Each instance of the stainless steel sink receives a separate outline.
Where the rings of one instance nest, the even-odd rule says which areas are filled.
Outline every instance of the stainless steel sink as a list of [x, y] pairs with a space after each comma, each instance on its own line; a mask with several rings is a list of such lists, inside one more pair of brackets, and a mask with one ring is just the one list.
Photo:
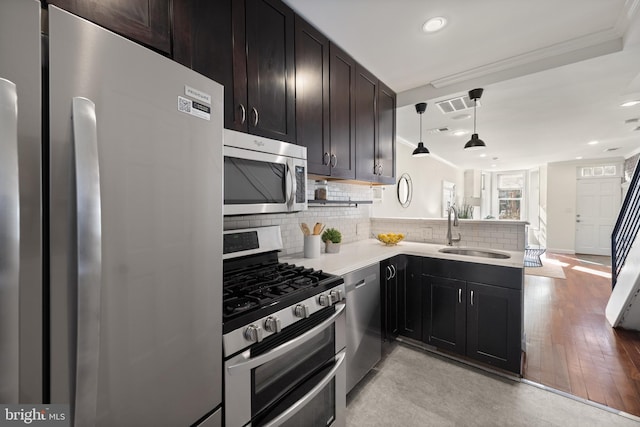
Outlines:
[[491, 250], [475, 248], [446, 247], [439, 250], [439, 252], [453, 254], [471, 256], [488, 258], [505, 259], [509, 259], [510, 255], [506, 253]]

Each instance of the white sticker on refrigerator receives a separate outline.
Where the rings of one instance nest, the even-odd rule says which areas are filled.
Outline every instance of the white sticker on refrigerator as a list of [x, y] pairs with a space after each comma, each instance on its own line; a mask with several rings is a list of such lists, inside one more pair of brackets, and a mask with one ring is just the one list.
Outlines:
[[193, 88], [187, 85], [185, 85], [185, 95], [195, 99], [208, 105], [211, 105], [211, 95], [208, 94], [199, 90]]
[[197, 117], [206, 120], [210, 120], [211, 108], [208, 106], [178, 95], [178, 111], [186, 113]]

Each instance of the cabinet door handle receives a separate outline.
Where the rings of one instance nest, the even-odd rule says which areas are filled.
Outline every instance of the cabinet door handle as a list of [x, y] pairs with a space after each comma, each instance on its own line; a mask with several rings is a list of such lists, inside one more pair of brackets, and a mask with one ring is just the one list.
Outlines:
[[331, 167], [335, 168], [337, 164], [337, 156], [335, 154], [331, 154]]
[[474, 304], [474, 291], [471, 291], [470, 294], [470, 303], [472, 307]]
[[391, 267], [389, 264], [386, 268], [386, 280], [390, 280], [392, 277], [392, 272]]
[[390, 265], [390, 266], [392, 270], [392, 277], [390, 278], [395, 278], [397, 273], [397, 269], [396, 269], [395, 265], [391, 264], [393, 265]]
[[462, 290], [463, 289], [459, 288], [458, 293], [458, 302], [460, 303], [462, 302], [461, 300]]
[[328, 152], [325, 152], [323, 156], [323, 165], [328, 165], [330, 160], [330, 156]]
[[254, 116], [254, 121], [253, 126], [256, 127], [257, 127], [259, 120], [259, 115], [257, 109], [254, 107], [252, 107], [252, 112]]
[[378, 167], [378, 175], [382, 175], [383, 173], [383, 165], [381, 162]]
[[378, 175], [378, 164], [374, 164], [374, 172], [373, 170], [374, 175]]
[[246, 109], [244, 105], [243, 104], [239, 104], [239, 108], [241, 112], [241, 120], [240, 124], [244, 124], [246, 121]]

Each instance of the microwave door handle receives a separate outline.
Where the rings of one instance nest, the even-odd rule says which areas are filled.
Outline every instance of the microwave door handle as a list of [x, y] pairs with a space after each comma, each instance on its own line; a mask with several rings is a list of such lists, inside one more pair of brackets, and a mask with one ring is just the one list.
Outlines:
[[75, 380], [75, 425], [95, 425], [97, 408], [99, 348], [100, 348], [100, 318], [102, 275], [102, 251], [100, 176], [99, 169], [97, 127], [95, 104], [87, 98], [73, 97], [73, 145], [75, 153], [76, 194], [77, 224], [77, 325], [77, 338]]
[[0, 265], [0, 338], [2, 342], [0, 373], [3, 385], [0, 389], [0, 401], [7, 403], [18, 403], [19, 395], [19, 284], [20, 256], [20, 224], [18, 154], [18, 135], [17, 124], [18, 116], [17, 91], [14, 82], [0, 78], [0, 198], [2, 205], [0, 212], [0, 251], [3, 259]]
[[292, 405], [285, 411], [265, 425], [265, 427], [273, 427], [278, 426], [290, 419], [298, 412], [302, 409], [326, 387], [336, 375], [338, 371], [342, 366], [346, 357], [346, 351], [342, 350], [335, 358], [335, 365], [319, 383], [315, 386], [304, 396]]
[[288, 200], [287, 204], [290, 208], [294, 205], [297, 189], [297, 185], [295, 173], [295, 166], [293, 161], [290, 158], [287, 162], [288, 173], [287, 186]]
[[337, 310], [327, 319], [318, 325], [301, 335], [273, 349], [268, 352], [250, 359], [250, 349], [242, 353], [237, 357], [243, 359], [240, 363], [231, 365], [227, 369], [229, 375], [233, 375], [247, 371], [271, 361], [296, 348], [308, 341], [321, 332], [334, 322], [344, 311], [346, 306], [345, 304], [336, 304]]

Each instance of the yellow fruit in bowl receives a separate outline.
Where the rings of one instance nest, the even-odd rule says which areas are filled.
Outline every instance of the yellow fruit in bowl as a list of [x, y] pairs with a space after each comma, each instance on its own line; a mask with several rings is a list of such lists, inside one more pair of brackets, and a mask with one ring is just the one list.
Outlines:
[[383, 243], [387, 245], [394, 245], [401, 241], [405, 237], [403, 233], [381, 233], [377, 235], [377, 239]]

